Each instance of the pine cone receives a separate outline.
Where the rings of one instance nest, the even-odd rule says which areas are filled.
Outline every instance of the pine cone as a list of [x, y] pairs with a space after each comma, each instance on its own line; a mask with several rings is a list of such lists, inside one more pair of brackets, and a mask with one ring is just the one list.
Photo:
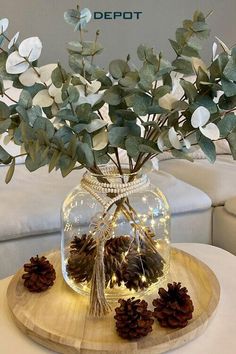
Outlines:
[[163, 276], [163, 271], [164, 261], [158, 252], [149, 251], [145, 251], [141, 254], [136, 251], [132, 251], [127, 256], [127, 262], [123, 263], [122, 268], [122, 279], [125, 281], [125, 285], [128, 289], [137, 291], [140, 289], [142, 290], [146, 288], [157, 281], [159, 277]]
[[50, 263], [44, 256], [39, 258], [38, 255], [35, 257], [30, 258], [30, 263], [25, 264], [24, 267], [24, 271], [27, 272], [23, 274], [22, 279], [24, 279], [24, 286], [27, 287], [30, 292], [41, 292], [46, 290], [53, 285], [56, 278], [56, 273], [54, 267]]
[[[138, 248], [137, 242], [128, 236], [119, 236], [107, 240], [105, 244], [104, 251], [105, 281], [105, 287], [121, 286], [122, 282], [124, 282], [126, 287], [131, 290], [142, 290], [154, 283], [163, 275], [164, 260], [158, 252], [151, 249], [142, 239]], [[85, 234], [80, 237], [75, 236], [70, 245], [70, 257], [68, 258], [67, 271], [69, 276], [73, 278], [74, 281], [78, 283], [90, 281], [92, 277], [94, 264], [96, 255], [96, 243], [93, 238]], [[139, 247], [141, 250], [137, 251]]]
[[[94, 239], [90, 237], [83, 233], [82, 237], [75, 236], [71, 243], [70, 248], [70, 256], [68, 260], [67, 269], [69, 275], [78, 283], [87, 281], [88, 282], [92, 279], [93, 270], [96, 254], [96, 243]], [[121, 274], [120, 270], [124, 252], [128, 250], [130, 243], [130, 237], [126, 236], [119, 236], [121, 237], [112, 238], [108, 240], [105, 244], [104, 251], [104, 261], [105, 269], [106, 287], [109, 286], [113, 288], [115, 284], [121, 285]]]
[[75, 282], [79, 283], [87, 281], [88, 282], [91, 280], [92, 276], [94, 263], [95, 261], [95, 257], [96, 253], [90, 254], [86, 254], [85, 252], [81, 252], [81, 253], [76, 254], [71, 254], [71, 255], [68, 260], [67, 269], [68, 275], [69, 275], [73, 278]]
[[68, 260], [67, 269], [68, 275], [72, 277], [74, 281], [78, 283], [87, 281], [88, 282], [92, 279], [93, 267], [95, 259], [96, 253], [96, 243], [94, 239], [84, 234], [80, 237], [75, 236], [71, 242], [70, 249], [70, 256]]
[[134, 297], [127, 300], [121, 299], [119, 300], [120, 306], [115, 309], [116, 314], [114, 317], [116, 321], [116, 328], [118, 333], [120, 337], [131, 340], [132, 339], [137, 339], [144, 336], [148, 335], [152, 330], [152, 326], [154, 322], [152, 318], [152, 312], [146, 309], [148, 305], [146, 301], [138, 299], [136, 301]]
[[105, 245], [104, 254], [105, 273], [106, 281], [106, 288], [108, 285], [111, 289], [116, 285], [121, 286], [122, 279], [121, 268], [122, 263], [125, 252], [127, 252], [129, 248], [131, 240], [129, 236], [121, 236], [113, 238], [107, 240]]
[[160, 288], [158, 293], [160, 297], [154, 300], [153, 301], [154, 310], [153, 315], [159, 322], [162, 327], [179, 328], [183, 328], [188, 324], [188, 320], [192, 319], [192, 315], [194, 308], [191, 298], [187, 293], [188, 291], [185, 286], [181, 288], [181, 283], [174, 282], [173, 284], [169, 283], [167, 292], [164, 288]]
[[89, 237], [85, 234], [83, 234], [82, 237], [78, 237], [76, 235], [72, 241], [71, 240], [70, 250], [71, 248], [70, 252], [71, 254], [75, 253], [77, 254], [80, 252], [84, 252], [87, 254], [91, 254], [94, 250], [96, 246], [96, 244], [95, 240], [91, 237]]
[[122, 253], [124, 253], [127, 251], [128, 251], [131, 240], [132, 239], [128, 236], [118, 236], [120, 237], [115, 237], [107, 240], [105, 246], [105, 255], [111, 255], [118, 259], [121, 263], [122, 259]]

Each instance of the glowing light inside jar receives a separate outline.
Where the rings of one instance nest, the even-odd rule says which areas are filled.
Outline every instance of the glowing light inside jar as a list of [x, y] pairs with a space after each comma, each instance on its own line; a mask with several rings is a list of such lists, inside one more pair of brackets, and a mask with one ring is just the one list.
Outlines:
[[146, 282], [147, 279], [146, 279], [145, 275], [142, 275], [141, 277], [141, 281], [144, 282]]

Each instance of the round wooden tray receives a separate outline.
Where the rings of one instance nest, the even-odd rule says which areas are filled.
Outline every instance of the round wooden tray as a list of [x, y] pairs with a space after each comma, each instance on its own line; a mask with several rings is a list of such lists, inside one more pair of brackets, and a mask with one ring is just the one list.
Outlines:
[[[179, 281], [187, 287], [195, 307], [193, 318], [185, 328], [176, 330], [161, 328], [155, 320], [153, 332], [146, 337], [137, 341], [130, 342], [122, 339], [117, 335], [115, 328], [114, 311], [101, 320], [88, 317], [88, 299], [79, 295], [67, 286], [62, 277], [61, 272], [60, 252], [58, 251], [47, 255], [48, 259], [54, 264], [57, 274], [57, 278], [53, 287], [44, 293], [34, 294], [27, 291], [21, 278], [23, 270], [19, 271], [13, 278], [9, 285], [7, 293], [8, 303], [13, 315], [14, 321], [21, 330], [35, 341], [50, 349], [60, 353], [119, 353], [140, 353], [153, 354], [161, 353], [180, 346], [198, 336], [206, 327], [210, 318], [214, 313], [220, 298], [220, 287], [217, 279], [213, 272], [203, 263], [194, 257], [182, 251], [172, 248], [170, 272], [168, 281]], [[157, 297], [157, 293], [146, 299], [152, 308], [152, 298]]]

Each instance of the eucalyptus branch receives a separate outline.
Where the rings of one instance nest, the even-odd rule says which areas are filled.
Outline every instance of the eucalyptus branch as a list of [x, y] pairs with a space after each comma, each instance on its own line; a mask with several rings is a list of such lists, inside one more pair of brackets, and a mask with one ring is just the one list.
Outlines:
[[[65, 21], [79, 31], [79, 39], [70, 45], [75, 48], [69, 51], [69, 62], [73, 72], [67, 72], [59, 65], [52, 73], [51, 67], [39, 68], [33, 66], [31, 59], [38, 59], [41, 51], [41, 43], [38, 37], [26, 38], [19, 46], [16, 37], [12, 39], [14, 51], [10, 50], [0, 54], [7, 72], [6, 78], [12, 77], [12, 81], [20, 78], [24, 90], [22, 73], [27, 73], [24, 77], [26, 84], [39, 81], [37, 77], [43, 78], [43, 85], [34, 85], [34, 93], [26, 87], [19, 102], [9, 96], [8, 92], [2, 93], [15, 104], [8, 111], [3, 105], [4, 117], [13, 119], [8, 133], [7, 122], [5, 133], [14, 136], [19, 125], [24, 121], [24, 134], [23, 141], [32, 154], [38, 148], [44, 150], [51, 169], [56, 163], [64, 175], [71, 170], [84, 167], [104, 181], [105, 177], [99, 165], [108, 156], [120, 174], [124, 173], [119, 155], [119, 140], [124, 140], [128, 158], [128, 169], [135, 174], [149, 160], [158, 155], [157, 140], [162, 132], [167, 133], [167, 142], [164, 151], [177, 139], [184, 145], [184, 140], [199, 129], [194, 126], [202, 127], [200, 122], [212, 123], [207, 132], [202, 129], [202, 134], [206, 133], [206, 137], [215, 136], [213, 132], [220, 128], [216, 125], [221, 120], [221, 129], [227, 132], [231, 127], [232, 141], [235, 141], [235, 127], [234, 116], [226, 116], [234, 111], [236, 99], [236, 86], [234, 78], [234, 69], [230, 63], [232, 56], [227, 50], [224, 56], [224, 67], [222, 67], [221, 55], [207, 66], [207, 76], [196, 67], [202, 64], [198, 48], [191, 42], [191, 38], [207, 38], [210, 33], [205, 20], [210, 14], [205, 16], [197, 10], [191, 20], [187, 20], [176, 32], [175, 40], [171, 44], [177, 55], [175, 65], [162, 57], [162, 53], [156, 54], [153, 48], [142, 45], [138, 47], [138, 56], [142, 64], [131, 71], [129, 55], [125, 60], [116, 59], [110, 63], [108, 71], [95, 67], [93, 63], [95, 56], [101, 49], [98, 43], [99, 31], [97, 31], [94, 41], [85, 41], [85, 27], [92, 17], [89, 9], [80, 10], [79, 6], [74, 10], [69, 10], [64, 14]], [[165, 84], [171, 86], [175, 80], [169, 75], [179, 72], [188, 75], [194, 69], [196, 81], [187, 83], [187, 79], [180, 82], [184, 92], [181, 98], [174, 97], [178, 101], [176, 106], [172, 105], [172, 97], [166, 96], [163, 102], [170, 98], [170, 102], [163, 114], [151, 113], [144, 118], [144, 112], [151, 112], [151, 108], [159, 108], [157, 93], [162, 93], [161, 98], [167, 95], [174, 95], [173, 90], [166, 90]], [[112, 134], [103, 129], [106, 118], [97, 107], [99, 100], [107, 103], [108, 109], [118, 119], [112, 119]], [[55, 128], [51, 120], [57, 94], [62, 100], [62, 104], [56, 104], [61, 119], [60, 126]], [[75, 89], [78, 82], [83, 85], [85, 103], [81, 104], [81, 100], [75, 102], [78, 96]], [[222, 98], [219, 102], [214, 102], [214, 96], [224, 90]], [[3, 21], [4, 37], [10, 43], [6, 33], [8, 21]], [[41, 167], [41, 157], [37, 156], [34, 162], [37, 168]], [[136, 161], [132, 159], [140, 145], [144, 145], [144, 149], [140, 148]], [[39, 112], [36, 102], [46, 114], [46, 120]], [[104, 95], [95, 96], [102, 91], [97, 84], [97, 79], [101, 84]], [[108, 153], [110, 147], [116, 147], [114, 155]], [[213, 103], [216, 108], [214, 116], [210, 111]], [[150, 83], [147, 90], [142, 86], [142, 82]], [[36, 138], [37, 146], [32, 141], [32, 131]], [[40, 127], [41, 135], [37, 136], [36, 127]], [[235, 146], [229, 145], [235, 156]], [[19, 120], [16, 116], [17, 111], [21, 112]], [[80, 80], [76, 79], [76, 73], [80, 73]], [[200, 64], [194, 61], [195, 57], [199, 58]], [[54, 85], [48, 84], [50, 77]], [[207, 81], [208, 87], [200, 82]], [[128, 202], [126, 198], [123, 202], [126, 206]], [[28, 57], [20, 56], [19, 50], [23, 54]], [[18, 67], [18, 59], [22, 65]], [[172, 145], [171, 150], [177, 150]], [[92, 146], [91, 139], [96, 146]], [[149, 153], [141, 151], [154, 151]], [[201, 144], [206, 140], [202, 139]]]

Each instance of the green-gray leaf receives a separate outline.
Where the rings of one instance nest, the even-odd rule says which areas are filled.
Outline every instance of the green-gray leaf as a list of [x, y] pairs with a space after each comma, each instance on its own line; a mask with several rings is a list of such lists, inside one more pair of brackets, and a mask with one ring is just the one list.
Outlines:
[[218, 125], [218, 129], [219, 127], [221, 137], [225, 138], [226, 137], [236, 128], [236, 116], [233, 113], [225, 115], [225, 117], [219, 121]]
[[103, 96], [103, 100], [107, 103], [115, 106], [120, 104], [122, 99], [122, 91], [118, 86], [114, 86], [106, 90]]
[[56, 88], [61, 88], [64, 82], [66, 81], [67, 77], [66, 71], [62, 68], [60, 67], [56, 67], [53, 71], [51, 76], [52, 82]]
[[76, 160], [66, 155], [62, 155], [60, 158], [59, 164], [62, 176], [65, 177], [72, 171], [76, 163]]
[[58, 162], [60, 158], [62, 153], [60, 151], [56, 150], [55, 150], [51, 158], [49, 165], [49, 173], [56, 167]]
[[86, 124], [79, 124], [74, 126], [73, 129], [76, 133], [79, 133], [85, 130], [90, 134], [95, 132], [105, 127], [107, 124], [106, 122], [100, 119], [95, 119], [90, 122], [92, 123]]
[[36, 131], [41, 129], [47, 133], [49, 139], [53, 137], [55, 130], [55, 129], [51, 121], [46, 118], [42, 117], [39, 117], [35, 120], [33, 128], [35, 132]]
[[7, 129], [11, 126], [11, 122], [12, 123], [10, 118], [8, 118], [3, 121], [0, 120], [0, 134], [2, 134], [7, 131]]
[[224, 92], [225, 96], [230, 97], [235, 96], [236, 94], [236, 84], [230, 81], [223, 78], [221, 80], [222, 88]]
[[181, 58], [179, 59], [174, 60], [172, 64], [177, 72], [182, 73], [186, 75], [192, 75], [193, 73], [192, 63], [189, 61]]
[[9, 164], [11, 162], [12, 158], [12, 157], [0, 144], [0, 162], [4, 164]]
[[139, 76], [140, 75], [136, 72], [128, 72], [125, 76], [125, 77], [120, 79], [118, 84], [124, 87], [131, 88], [137, 87], [136, 86], [140, 79]]
[[128, 155], [133, 158], [137, 158], [137, 157], [139, 154], [140, 153], [155, 154], [160, 153], [160, 151], [158, 148], [156, 143], [143, 138], [142, 137], [128, 136], [125, 142], [125, 145]]
[[71, 25], [72, 25], [76, 26], [80, 19], [80, 11], [75, 9], [71, 9], [67, 10], [64, 14], [64, 18], [65, 22]]
[[120, 127], [112, 126], [109, 131], [108, 135], [109, 143], [110, 141], [110, 146], [115, 147], [124, 147], [124, 141], [129, 132], [129, 131], [128, 127]]
[[92, 150], [88, 144], [86, 143], [78, 142], [77, 150], [77, 154], [78, 160], [81, 164], [87, 167], [93, 167], [94, 165], [94, 156]]
[[121, 60], [117, 59], [119, 60], [113, 60], [109, 65], [109, 71], [113, 78], [116, 79], [120, 79], [126, 75], [130, 70], [129, 66], [126, 61]]
[[26, 110], [32, 107], [32, 98], [29, 92], [25, 90], [23, 90], [20, 95], [19, 101], [19, 105], [26, 109]]
[[152, 99], [151, 98], [151, 97], [143, 93], [139, 93], [141, 94], [136, 94], [126, 97], [126, 102], [129, 107], [133, 107], [134, 112], [138, 115], [142, 116], [146, 116], [144, 115], [148, 114], [148, 110], [151, 104]]
[[200, 136], [198, 142], [199, 145], [201, 149], [204, 153], [208, 160], [212, 163], [214, 163], [216, 159], [216, 149], [214, 143], [209, 139], [204, 136], [205, 135], [200, 134]]
[[0, 101], [0, 120], [4, 120], [10, 117], [10, 110], [8, 106], [3, 102]]
[[184, 90], [186, 97], [189, 99], [190, 103], [194, 102], [195, 99], [197, 95], [197, 90], [194, 85], [190, 82], [183, 79], [181, 79], [180, 82], [180, 84]]
[[224, 95], [222, 95], [219, 100], [219, 107], [224, 110], [230, 110], [236, 107], [236, 95], [231, 97], [227, 97]]
[[236, 62], [234, 58], [232, 57], [231, 57], [228, 62], [224, 69], [223, 73], [226, 78], [230, 80], [236, 81]]
[[229, 144], [233, 158], [234, 158], [235, 161], [236, 159], [236, 131], [233, 131], [227, 138], [227, 140]]
[[227, 53], [224, 52], [220, 54], [217, 59], [216, 58], [212, 64], [211, 63], [210, 70], [211, 78], [214, 79], [221, 78], [225, 67], [227, 64], [229, 59]]
[[5, 179], [5, 183], [8, 184], [11, 180], [13, 176], [15, 169], [15, 159], [12, 159], [12, 162], [7, 172]]

